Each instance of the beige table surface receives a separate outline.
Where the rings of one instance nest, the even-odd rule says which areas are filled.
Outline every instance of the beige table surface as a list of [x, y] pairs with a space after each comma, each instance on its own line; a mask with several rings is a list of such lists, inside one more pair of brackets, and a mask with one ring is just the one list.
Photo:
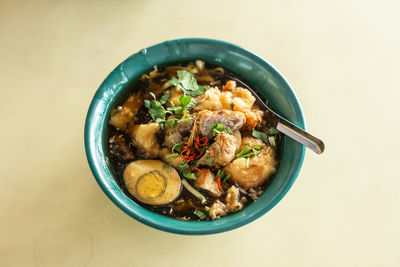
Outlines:
[[[0, 86], [2, 103], [0, 107], [1, 138], [0, 179], [0, 266], [364, 266], [400, 266], [400, 89], [399, 85], [400, 37], [399, 1], [179, 1], [2, 1], [0, 5]], [[230, 232], [209, 236], [183, 236], [166, 233], [145, 226], [128, 217], [108, 200], [93, 179], [85, 158], [83, 142], [83, 125], [88, 106], [95, 91], [111, 70], [124, 59], [142, 48], [162, 41], [181, 37], [207, 37], [225, 40], [244, 46], [266, 58], [284, 74], [293, 86], [302, 104], [307, 121], [308, 129], [326, 141], [327, 151], [320, 156], [308, 151], [299, 177], [287, 196], [270, 212], [251, 224]]]

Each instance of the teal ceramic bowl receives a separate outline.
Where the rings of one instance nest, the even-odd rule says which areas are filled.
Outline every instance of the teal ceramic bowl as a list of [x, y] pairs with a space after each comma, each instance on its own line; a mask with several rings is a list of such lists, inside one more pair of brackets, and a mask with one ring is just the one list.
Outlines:
[[164, 65], [198, 59], [217, 65], [237, 74], [261, 95], [268, 99], [275, 111], [298, 126], [304, 129], [305, 125], [304, 119], [300, 105], [293, 90], [283, 76], [270, 63], [253, 53], [236, 45], [218, 40], [194, 38], [167, 41], [141, 50], [128, 58], [113, 70], [97, 90], [90, 105], [87, 115], [85, 127], [85, 144], [87, 159], [95, 179], [106, 195], [123, 211], [138, 221], [155, 228], [169, 232], [192, 235], [211, 234], [222, 232], [237, 228], [253, 221], [266, 213], [280, 201], [292, 186], [301, 168], [306, 148], [285, 136], [283, 142], [284, 147], [281, 162], [277, 173], [271, 184], [257, 201], [241, 211], [218, 220], [205, 222], [181, 221], [166, 217], [152, 212], [142, 207], [125, 195], [117, 183], [112, 170], [106, 160], [107, 150], [107, 123], [110, 117], [110, 112], [127, 93], [127, 85], [134, 81], [143, 74], [149, 71], [156, 65]]

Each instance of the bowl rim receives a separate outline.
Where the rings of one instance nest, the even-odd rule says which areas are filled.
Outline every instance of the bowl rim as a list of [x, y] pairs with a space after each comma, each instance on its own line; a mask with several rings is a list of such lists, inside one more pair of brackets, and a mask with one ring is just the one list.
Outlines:
[[[237, 45], [221, 40], [206, 38], [181, 38], [179, 39], [169, 40], [144, 48], [130, 56], [120, 63], [104, 80], [96, 91], [89, 107], [85, 121], [84, 134], [84, 141], [87, 160], [93, 175], [102, 190], [114, 204], [131, 217], [144, 224], [162, 231], [179, 234], [194, 235], [199, 235], [214, 234], [228, 231], [245, 225], [257, 219], [265, 214], [275, 206], [287, 193], [295, 182], [303, 164], [305, 153], [305, 147], [302, 146], [297, 166], [293, 174], [284, 185], [270, 203], [249, 216], [230, 223], [213, 225], [212, 229], [204, 229], [204, 227], [200, 229], [181, 229], [176, 225], [183, 224], [193, 225], [208, 224], [212, 222], [181, 221], [152, 212], [136, 204], [137, 207], [151, 213], [155, 216], [161, 216], [175, 222], [173, 223], [161, 224], [154, 220], [144, 217], [131, 207], [129, 207], [122, 202], [119, 196], [116, 195], [113, 188], [106, 182], [99, 167], [95, 165], [95, 160], [91, 145], [97, 146], [91, 138], [90, 131], [96, 124], [93, 120], [94, 113], [100, 101], [96, 96], [104, 90], [103, 86], [113, 73], [123, 64], [132, 57], [142, 52], [151, 50], [168, 42], [192, 42], [197, 43], [201, 42], [208, 43], [212, 43], [236, 49], [247, 56], [259, 62], [268, 67], [271, 72], [276, 74], [277, 79], [281, 82], [286, 85], [292, 95], [293, 100], [298, 107], [297, 114], [299, 120], [297, 125], [305, 130], [305, 120], [301, 105], [295, 92], [292, 87], [283, 75], [269, 62], [257, 54]], [[225, 219], [221, 218], [213, 223]], [[118, 186], [118, 191], [123, 192]], [[227, 217], [234, 217], [234, 214]]]

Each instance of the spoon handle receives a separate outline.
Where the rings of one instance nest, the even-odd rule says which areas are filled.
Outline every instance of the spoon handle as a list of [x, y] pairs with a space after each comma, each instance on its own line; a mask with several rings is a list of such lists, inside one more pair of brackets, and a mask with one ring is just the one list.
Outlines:
[[324, 150], [325, 146], [322, 140], [319, 139], [308, 133], [291, 123], [282, 118], [281, 117], [276, 127], [279, 131], [290, 137], [300, 143], [304, 145], [313, 151], [318, 154], [321, 154]]
[[241, 81], [236, 78], [232, 77], [232, 79], [236, 80], [246, 87], [249, 91], [253, 93], [254, 97], [258, 100], [258, 104], [261, 104], [265, 109], [264, 117], [268, 121], [278, 130], [284, 134], [288, 136], [307, 147], [316, 153], [320, 154], [324, 151], [325, 147], [323, 141], [306, 132], [282, 117], [272, 110], [254, 90]]
[[320, 154], [324, 151], [325, 147], [323, 141], [308, 133], [279, 115], [266, 105], [263, 105], [266, 109], [264, 116], [266, 120], [273, 124], [275, 128], [284, 134], [307, 147], [316, 153]]

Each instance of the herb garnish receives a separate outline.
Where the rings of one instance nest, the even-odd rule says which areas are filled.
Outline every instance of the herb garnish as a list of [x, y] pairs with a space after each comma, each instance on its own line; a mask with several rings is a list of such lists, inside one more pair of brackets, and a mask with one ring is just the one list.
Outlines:
[[230, 178], [231, 174], [225, 174], [224, 171], [220, 170], [219, 169], [216, 175], [217, 180], [218, 178], [218, 177], [224, 182], [228, 180]]
[[270, 128], [269, 129], [269, 134], [274, 135], [280, 133], [279, 130], [275, 129], [277, 128], [272, 127]]
[[[193, 107], [197, 104], [196, 100], [189, 96], [184, 96], [184, 95], [180, 97], [181, 106], [169, 108], [165, 109], [163, 105], [164, 105], [170, 96], [169, 94], [163, 95], [158, 102], [155, 95], [152, 91], [150, 94], [155, 99], [151, 100], [144, 100], [145, 105], [152, 119], [159, 123], [162, 129], [165, 122], [171, 129], [175, 125], [183, 121], [191, 120], [192, 118], [187, 117], [188, 109]], [[166, 114], [172, 114], [172, 112], [179, 114], [184, 113], [180, 119], [171, 119], [165, 120]]]
[[246, 166], [248, 169], [249, 165], [250, 157], [255, 156], [259, 154], [261, 150], [261, 148], [260, 146], [250, 147], [246, 145], [245, 146], [240, 153], [236, 154], [237, 158], [246, 158]]
[[180, 106], [175, 106], [175, 104], [171, 101], [170, 100], [171, 107], [169, 107], [166, 109], [172, 113], [176, 114], [180, 114], [186, 110], [189, 110], [193, 108], [197, 105], [198, 102], [195, 99], [188, 95], [184, 94], [179, 97]]
[[223, 132], [226, 132], [230, 134], [233, 134], [232, 130], [228, 128], [227, 130], [221, 123], [214, 123], [209, 127], [210, 129], [211, 131], [212, 129], [213, 136], [217, 136], [219, 134]]
[[178, 153], [172, 153], [174, 154], [169, 154], [164, 157], [167, 159], [173, 158], [178, 156]]
[[172, 147], [171, 151], [172, 151], [173, 154], [176, 150], [179, 154], [182, 150], [182, 144], [184, 143], [180, 142], [176, 144]]
[[194, 173], [189, 170], [185, 171], [181, 174], [184, 176], [184, 177], [190, 180], [196, 180], [197, 178], [198, 177], [194, 174], [196, 173]]
[[202, 220], [206, 218], [206, 215], [201, 211], [197, 210], [196, 209], [193, 213], [197, 216]]
[[232, 176], [231, 175], [230, 173], [226, 175], [223, 181], [224, 182], [226, 182], [228, 180], [230, 180], [228, 179]]
[[183, 161], [182, 160], [181, 164], [178, 165], [178, 170], [181, 174], [182, 173], [187, 169], [189, 168], [189, 164], [187, 162]]
[[183, 161], [178, 166], [178, 170], [186, 179], [195, 180], [197, 179], [197, 177], [191, 170], [187, 170], [189, 169], [189, 164], [187, 162]]
[[208, 158], [206, 154], [203, 159], [205, 160], [208, 165], [211, 165], [214, 159], [215, 158], [209, 157]]
[[164, 163], [163, 168], [168, 168], [168, 172], [171, 173], [171, 164], [167, 163], [169, 164], [165, 164]]
[[253, 129], [252, 134], [252, 136], [263, 141], [263, 142], [268, 144], [268, 137], [264, 132], [258, 131]]
[[241, 152], [236, 155], [238, 159], [239, 158], [249, 158], [256, 155], [260, 153], [261, 148], [260, 146], [250, 147], [246, 145], [245, 146]]
[[166, 114], [171, 112], [166, 110], [163, 106], [166, 102], [170, 95], [168, 94], [161, 97], [160, 101], [157, 101], [156, 97], [154, 93], [150, 93], [154, 99], [152, 100], [144, 100], [145, 107], [148, 108], [148, 111], [153, 120], [154, 120], [160, 124], [161, 128], [163, 128], [163, 124], [161, 123], [165, 122], [165, 118]]
[[204, 86], [199, 86], [194, 76], [191, 72], [184, 70], [181, 70], [177, 71], [177, 77], [179, 78], [175, 78], [175, 77], [168, 81], [168, 83], [174, 86], [176, 86], [180, 89], [186, 94], [190, 96], [196, 96], [200, 95], [204, 93], [206, 87]]

